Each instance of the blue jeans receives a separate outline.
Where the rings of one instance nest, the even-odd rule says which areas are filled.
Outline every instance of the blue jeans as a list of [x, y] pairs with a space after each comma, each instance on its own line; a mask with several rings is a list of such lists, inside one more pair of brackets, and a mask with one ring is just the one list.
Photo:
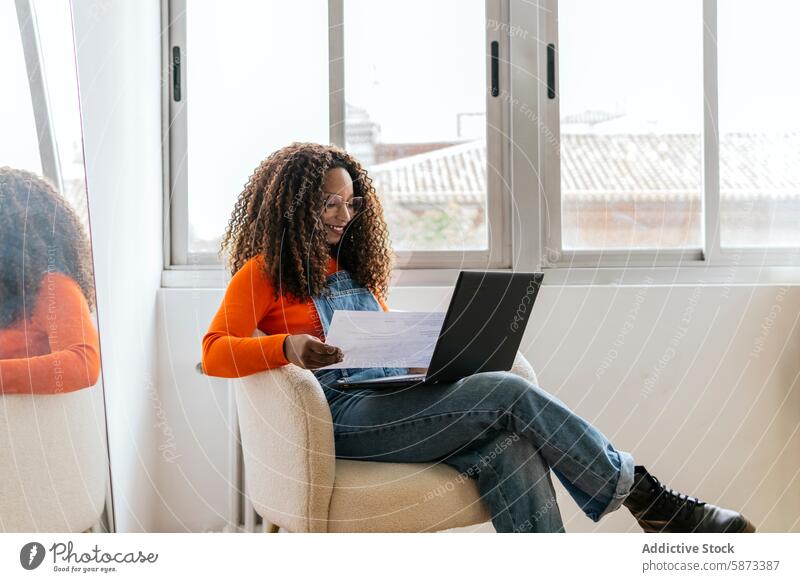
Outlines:
[[555, 397], [525, 379], [508, 372], [482, 372], [448, 384], [402, 388], [367, 388], [336, 392], [329, 402], [333, 419], [337, 457], [375, 461], [414, 462], [444, 462], [477, 481], [479, 492], [491, 509], [493, 526], [499, 532], [564, 532], [550, 473], [551, 469], [587, 516], [595, 521], [619, 507], [633, 484], [633, 460], [630, 454], [616, 450], [602, 434]]
[[[444, 462], [476, 481], [480, 494], [491, 509], [493, 525], [498, 532], [564, 532], [550, 473], [551, 469], [586, 515], [594, 521], [618, 508], [632, 487], [634, 466], [631, 454], [615, 449], [605, 436], [552, 395], [528, 381], [508, 372], [481, 372], [452, 383], [408, 388], [368, 388], [339, 390], [334, 383], [338, 378], [366, 379], [407, 372], [404, 368], [324, 369], [313, 372], [323, 388], [332, 413], [337, 458], [395, 462]], [[321, 335], [327, 334], [334, 310], [381, 310], [380, 305], [370, 291], [360, 286], [345, 269], [327, 277], [328, 295], [313, 297]]]

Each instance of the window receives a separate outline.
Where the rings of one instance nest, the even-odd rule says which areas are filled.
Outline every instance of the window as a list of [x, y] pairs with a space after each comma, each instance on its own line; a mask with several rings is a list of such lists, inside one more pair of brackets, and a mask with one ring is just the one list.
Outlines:
[[[268, 153], [294, 139], [338, 143], [354, 153], [369, 170], [385, 209], [398, 268], [708, 267], [713, 265], [794, 265], [800, 249], [800, 117], [795, 113], [800, 81], [792, 72], [800, 44], [790, 27], [800, 13], [800, 6], [789, 0], [769, 0], [756, 4], [738, 0], [541, 0], [442, 0], [438, 1], [304, 0], [294, 3], [258, 3], [238, 0], [222, 9], [183, 0], [169, 0], [169, 41], [164, 46], [169, 108], [170, 266], [218, 264], [217, 249], [234, 201], [254, 167]], [[181, 99], [175, 99], [175, 79], [181, 80]]]
[[539, 60], [541, 82], [539, 87], [549, 144], [542, 140], [545, 195], [549, 213], [543, 238], [545, 263], [551, 266], [639, 266], [730, 263], [734, 255], [741, 264], [788, 264], [796, 259], [800, 233], [796, 227], [800, 214], [800, 121], [796, 111], [800, 80], [792, 72], [800, 44], [790, 25], [800, 14], [800, 6], [788, 0], [770, 0], [756, 4], [742, 0], [664, 0], [644, 3], [636, 0], [560, 0], [545, 3], [541, 11], [543, 47], [550, 45], [548, 56]]
[[500, 0], [444, 0], [436, 3], [414, 0], [400, 4], [362, 0], [303, 0], [291, 3], [235, 1], [220, 5], [171, 0], [168, 7], [169, 40], [165, 45], [165, 95], [169, 105], [168, 142], [170, 237], [169, 265], [218, 264], [217, 251], [235, 201], [253, 170], [269, 153], [295, 140], [339, 144], [353, 153], [368, 169], [383, 205], [399, 267], [510, 267], [510, 235], [504, 226], [509, 217], [508, 159], [503, 153], [509, 140], [508, 117], [502, 115], [506, 102], [490, 94], [491, 42], [497, 43], [496, 67], [499, 92], [508, 86], [508, 59], [503, 27], [486, 23], [502, 23], [508, 11]]

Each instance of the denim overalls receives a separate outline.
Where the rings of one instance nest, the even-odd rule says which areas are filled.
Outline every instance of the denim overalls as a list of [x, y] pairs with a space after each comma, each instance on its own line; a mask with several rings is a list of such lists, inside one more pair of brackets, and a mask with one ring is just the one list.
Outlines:
[[[321, 295], [312, 298], [325, 336], [327, 336], [334, 310], [369, 311], [382, 311], [381, 307], [371, 291], [361, 286], [353, 279], [348, 271], [343, 269], [335, 272], [328, 277], [326, 282], [330, 291], [330, 296]], [[407, 368], [381, 367], [364, 368], [332, 369], [313, 371], [324, 390], [326, 397], [329, 401], [341, 393], [334, 383], [340, 378], [347, 378], [355, 381], [409, 373]]]

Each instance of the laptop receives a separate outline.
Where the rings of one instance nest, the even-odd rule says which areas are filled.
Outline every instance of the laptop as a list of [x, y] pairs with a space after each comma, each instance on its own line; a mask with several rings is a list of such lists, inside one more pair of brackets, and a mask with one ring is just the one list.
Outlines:
[[473, 374], [486, 371], [507, 371], [511, 369], [543, 279], [544, 273], [479, 271], [462, 271], [459, 275], [426, 373], [400, 375], [352, 382], [345, 378], [339, 379], [335, 385], [341, 388], [357, 388], [376, 387], [397, 388], [453, 382]]

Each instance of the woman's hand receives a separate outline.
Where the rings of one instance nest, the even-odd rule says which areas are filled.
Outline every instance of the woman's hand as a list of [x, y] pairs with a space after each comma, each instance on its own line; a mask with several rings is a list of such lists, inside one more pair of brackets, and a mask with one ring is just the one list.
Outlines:
[[323, 343], [317, 338], [308, 334], [299, 334], [297, 335], [290, 335], [285, 338], [283, 348], [287, 360], [292, 363], [302, 368], [311, 369], [311, 370], [339, 362], [343, 360], [343, 351], [337, 347]]

